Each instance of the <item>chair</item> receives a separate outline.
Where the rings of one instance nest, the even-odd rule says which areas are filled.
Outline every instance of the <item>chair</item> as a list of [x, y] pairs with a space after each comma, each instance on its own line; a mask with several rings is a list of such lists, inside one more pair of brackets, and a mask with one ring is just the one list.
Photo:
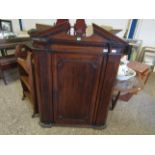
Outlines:
[[17, 67], [17, 64], [15, 55], [8, 55], [6, 56], [0, 57], [0, 70], [2, 78], [4, 81], [5, 85], [7, 85], [7, 83], [4, 72], [5, 70], [9, 70], [8, 69]]
[[75, 24], [74, 27], [74, 34], [79, 37], [87, 36], [86, 35], [86, 30], [87, 26], [84, 19], [77, 19]]

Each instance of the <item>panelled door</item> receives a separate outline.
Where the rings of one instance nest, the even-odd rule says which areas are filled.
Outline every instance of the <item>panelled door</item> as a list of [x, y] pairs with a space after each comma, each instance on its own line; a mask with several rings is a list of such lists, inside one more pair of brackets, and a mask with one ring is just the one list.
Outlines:
[[54, 117], [54, 121], [61, 124], [65, 123], [76, 124], [80, 123], [81, 124], [87, 124], [91, 123], [94, 111], [95, 104], [99, 82], [100, 72], [103, 57], [98, 55], [92, 55], [70, 54], [65, 54], [57, 53], [53, 55], [52, 61], [53, 87], [53, 95]]

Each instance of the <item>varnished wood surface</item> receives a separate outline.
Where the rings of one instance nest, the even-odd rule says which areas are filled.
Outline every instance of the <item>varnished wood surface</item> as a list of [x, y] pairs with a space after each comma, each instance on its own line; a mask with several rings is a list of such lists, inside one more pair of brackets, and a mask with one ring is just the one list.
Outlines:
[[112, 92], [114, 85], [114, 84], [116, 77], [119, 64], [121, 55], [109, 55], [108, 57], [107, 55], [107, 60], [105, 72], [104, 79], [102, 85], [102, 87], [100, 97], [99, 105], [97, 113], [96, 122], [94, 122], [98, 125], [101, 125], [106, 123], [107, 115], [108, 117], [109, 106], [111, 98]]
[[90, 37], [83, 37], [78, 40], [78, 38], [74, 36], [70, 36], [68, 32], [68, 25], [63, 24], [43, 31], [32, 33], [31, 35], [33, 42], [32, 52], [34, 56], [34, 60], [35, 82], [37, 94], [37, 98], [39, 109], [39, 114], [41, 125], [50, 126], [53, 124], [70, 125], [93, 126], [100, 127], [105, 126], [109, 108], [109, 105], [116, 76], [121, 56], [128, 45], [126, 42], [118, 38], [112, 34], [93, 24], [94, 34]]
[[70, 54], [66, 55], [62, 54], [57, 54], [52, 57], [54, 57], [53, 61], [53, 83], [54, 93], [53, 102], [55, 109], [54, 108], [55, 114], [55, 121], [59, 123], [65, 122], [68, 123], [83, 123], [87, 124], [91, 123], [92, 118], [95, 105], [95, 101], [97, 93], [97, 84], [99, 80], [99, 76], [102, 59], [102, 57], [92, 56], [88, 55], [82, 56], [80, 54], [74, 55]]

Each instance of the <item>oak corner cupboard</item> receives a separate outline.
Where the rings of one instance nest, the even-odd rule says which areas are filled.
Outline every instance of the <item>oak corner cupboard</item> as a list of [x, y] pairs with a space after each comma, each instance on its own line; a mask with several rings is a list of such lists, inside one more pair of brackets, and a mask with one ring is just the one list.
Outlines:
[[121, 57], [128, 45], [125, 41], [119, 38], [94, 24], [93, 25], [93, 35], [88, 37], [77, 37], [69, 34], [70, 29], [69, 24], [65, 23], [58, 26], [51, 27], [46, 30], [31, 32], [31, 38], [33, 42], [32, 51], [34, 55], [34, 63], [35, 77], [39, 114], [41, 125], [45, 126], [62, 125], [80, 126], [101, 127], [105, 127], [107, 118], [112, 91]]

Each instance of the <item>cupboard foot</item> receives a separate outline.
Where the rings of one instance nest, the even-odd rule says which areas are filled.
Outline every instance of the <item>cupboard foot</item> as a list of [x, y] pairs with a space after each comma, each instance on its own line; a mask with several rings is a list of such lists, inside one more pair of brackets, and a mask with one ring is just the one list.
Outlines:
[[26, 96], [23, 92], [22, 101], [25, 100]]
[[94, 129], [101, 130], [106, 128], [108, 126], [105, 124], [103, 125], [95, 125], [91, 127]]
[[39, 122], [40, 126], [44, 128], [51, 128], [52, 127], [52, 123], [47, 123]]
[[38, 117], [39, 115], [39, 114], [35, 112], [32, 114], [32, 118]]

